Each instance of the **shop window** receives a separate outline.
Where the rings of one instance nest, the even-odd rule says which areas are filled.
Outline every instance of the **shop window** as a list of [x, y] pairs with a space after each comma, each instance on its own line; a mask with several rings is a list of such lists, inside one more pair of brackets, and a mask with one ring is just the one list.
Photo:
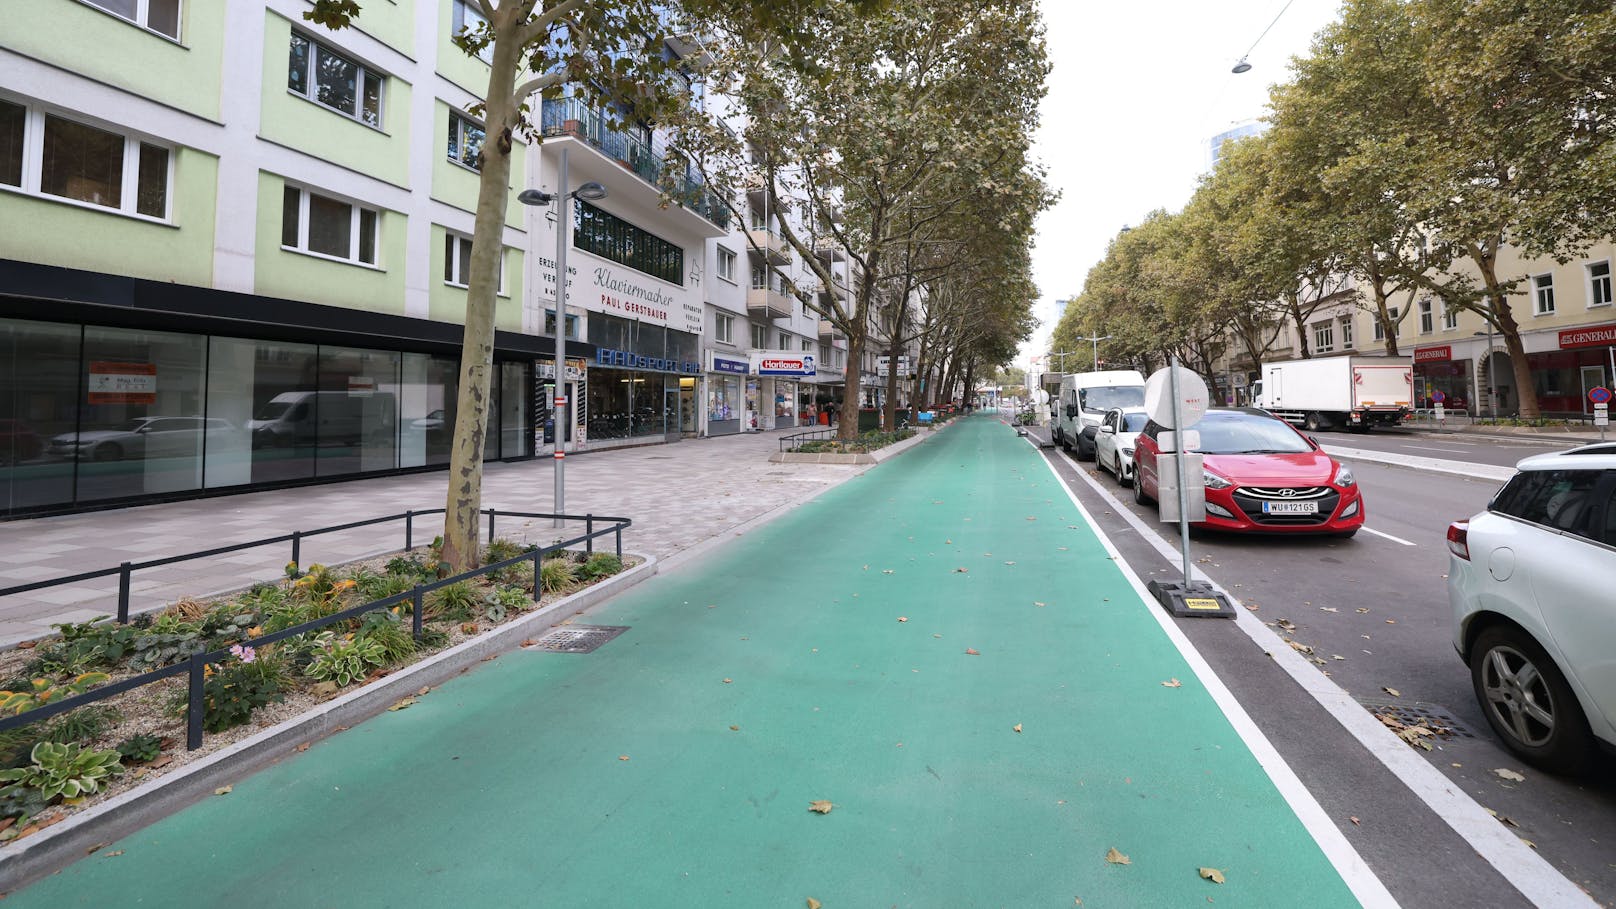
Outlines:
[[722, 343], [733, 343], [734, 317], [728, 314], [718, 313], [715, 317], [715, 328], [714, 333], [715, 341]]
[[581, 199], [576, 199], [576, 226], [573, 233], [573, 245], [577, 248], [613, 261], [674, 284], [684, 285], [683, 248], [664, 240], [596, 207]]
[[449, 111], [447, 158], [475, 171], [480, 171], [482, 160], [482, 151], [486, 138], [486, 131], [483, 127], [456, 111]]
[[381, 111], [385, 77], [350, 59], [322, 43], [295, 32], [290, 37], [288, 87], [289, 91], [374, 128], [381, 129]]
[[77, 476], [76, 500], [82, 502], [201, 489], [202, 485], [203, 448], [205, 436], [243, 448], [248, 428], [243, 424], [205, 414], [203, 389], [206, 336], [91, 326], [84, 330], [84, 396], [79, 400], [78, 431], [54, 436], [48, 450], [56, 460], [74, 462]]
[[167, 219], [171, 151], [168, 147], [9, 101], [0, 101], [0, 183], [31, 192], [130, 214]]
[[1314, 348], [1315, 352], [1327, 352], [1334, 349], [1334, 334], [1333, 323], [1329, 321], [1323, 321], [1312, 324]]
[[318, 391], [302, 400], [313, 409], [317, 477], [387, 470], [397, 467], [399, 370], [399, 352], [321, 345], [319, 353]]
[[[1589, 280], [1589, 308], [1609, 305], [1613, 302], [1611, 266], [1609, 261], [1590, 263], [1586, 266]], [[0, 165], [4, 160], [4, 146], [3, 131], [0, 131]]]
[[237, 433], [218, 428], [209, 431], [206, 441], [204, 481], [206, 488], [309, 479], [315, 475], [316, 415], [312, 400], [318, 388], [318, 348], [314, 345], [247, 339], [216, 337], [209, 339], [207, 395], [208, 416], [245, 431]]
[[[486, 28], [487, 21], [480, 11], [465, 0], [452, 0], [452, 32], [456, 37], [469, 30], [474, 31]], [[491, 64], [492, 58], [492, 41], [477, 52], [476, 56], [484, 62]]]
[[378, 212], [289, 185], [284, 188], [283, 201], [282, 243], [283, 248], [369, 265], [376, 265], [376, 251]]
[[67, 504], [73, 500], [75, 462], [54, 452], [58, 440], [75, 441], [81, 390], [80, 326], [0, 319], [0, 514]]
[[717, 272], [719, 277], [730, 282], [734, 282], [736, 278], [735, 274], [737, 257], [734, 252], [719, 246], [717, 252]]
[[1535, 315], [1552, 315], [1556, 310], [1552, 274], [1545, 274], [1532, 277], [1532, 283]]
[[90, 4], [105, 10], [119, 17], [175, 40], [179, 40], [180, 0], [85, 0]]
[[1429, 299], [1421, 299], [1418, 303], [1419, 333], [1428, 335], [1434, 331], [1434, 322], [1433, 301]]
[[[445, 247], [444, 282], [455, 287], [469, 287], [471, 264], [472, 238], [446, 231], [445, 238]], [[504, 258], [501, 254], [498, 265], [496, 293], [502, 295], [506, 292], [503, 283], [503, 272]]]

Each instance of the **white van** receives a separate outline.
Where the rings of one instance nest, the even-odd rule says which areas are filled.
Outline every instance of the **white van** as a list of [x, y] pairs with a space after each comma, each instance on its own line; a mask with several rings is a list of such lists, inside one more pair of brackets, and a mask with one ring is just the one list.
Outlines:
[[262, 406], [247, 424], [254, 448], [260, 448], [323, 444], [360, 445], [370, 438], [392, 436], [395, 432], [397, 407], [393, 394], [385, 392], [358, 394], [341, 391], [293, 391], [278, 394]]
[[1111, 370], [1069, 374], [1062, 379], [1052, 434], [1054, 442], [1068, 451], [1075, 451], [1080, 460], [1094, 458], [1096, 430], [1106, 412], [1113, 408], [1138, 408], [1144, 405], [1144, 377], [1136, 370]]

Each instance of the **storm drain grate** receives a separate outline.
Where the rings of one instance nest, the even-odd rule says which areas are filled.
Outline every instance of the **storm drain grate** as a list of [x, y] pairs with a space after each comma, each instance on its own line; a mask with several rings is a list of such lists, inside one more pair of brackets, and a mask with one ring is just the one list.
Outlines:
[[534, 641], [531, 648], [558, 653], [590, 653], [629, 629], [630, 626], [612, 626], [572, 625], [554, 629]]
[[1461, 738], [1476, 738], [1475, 734], [1446, 709], [1438, 705], [1419, 703], [1392, 703], [1384, 700], [1359, 698], [1359, 703], [1375, 715], [1391, 718], [1407, 726], [1423, 725], [1439, 735]]

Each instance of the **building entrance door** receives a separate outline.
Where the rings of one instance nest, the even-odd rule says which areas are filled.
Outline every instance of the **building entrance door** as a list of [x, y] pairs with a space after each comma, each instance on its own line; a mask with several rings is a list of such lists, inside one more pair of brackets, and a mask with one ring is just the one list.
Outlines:
[[677, 423], [681, 436], [687, 438], [694, 438], [698, 433], [697, 422], [696, 377], [681, 377], [679, 381], [679, 418]]

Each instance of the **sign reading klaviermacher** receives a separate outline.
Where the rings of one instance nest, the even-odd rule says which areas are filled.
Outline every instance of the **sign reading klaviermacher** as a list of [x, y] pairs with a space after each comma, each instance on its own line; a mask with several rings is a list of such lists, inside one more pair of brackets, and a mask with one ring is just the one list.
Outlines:
[[1562, 349], [1611, 346], [1616, 345], [1616, 323], [1561, 330], [1558, 335], [1558, 345]]

